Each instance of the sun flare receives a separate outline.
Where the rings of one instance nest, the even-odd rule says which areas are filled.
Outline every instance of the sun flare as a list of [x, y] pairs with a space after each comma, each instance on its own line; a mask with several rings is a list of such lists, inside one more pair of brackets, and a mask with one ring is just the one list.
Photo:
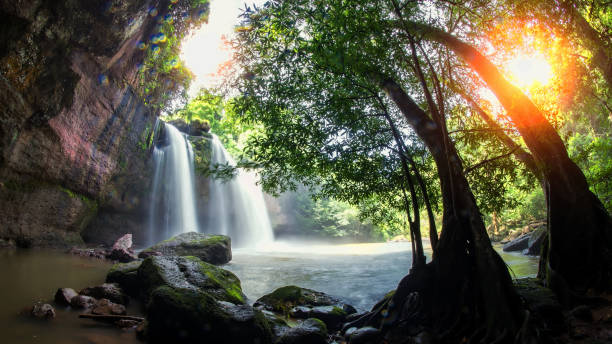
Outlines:
[[523, 88], [528, 88], [534, 86], [544, 86], [548, 84], [552, 77], [552, 70], [550, 65], [544, 57], [540, 56], [535, 56], [521, 55], [509, 61], [506, 68], [508, 71], [512, 82]]
[[[185, 39], [182, 44], [182, 49], [181, 58], [189, 69], [194, 73], [196, 79], [192, 87], [193, 93], [197, 93], [197, 90], [202, 87], [212, 87], [217, 86], [220, 77], [219, 70], [223, 65], [231, 62], [233, 52], [226, 42], [232, 38], [234, 34], [234, 27], [239, 24], [239, 19], [240, 9], [244, 7], [244, 2], [237, 0], [213, 0], [211, 3], [210, 15], [208, 24], [204, 24]], [[251, 5], [262, 5], [265, 0], [256, 0], [247, 2]]]

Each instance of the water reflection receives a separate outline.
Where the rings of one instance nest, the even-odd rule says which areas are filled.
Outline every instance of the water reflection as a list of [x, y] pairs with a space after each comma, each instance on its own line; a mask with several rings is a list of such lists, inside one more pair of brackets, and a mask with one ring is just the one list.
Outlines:
[[[78, 291], [85, 287], [103, 283], [110, 264], [99, 260], [73, 256], [61, 252], [37, 250], [0, 250], [0, 270], [2, 274], [2, 281], [0, 285], [0, 343], [47, 343], [51, 344], [116, 343], [139, 343], [132, 331], [125, 331], [117, 329], [112, 326], [78, 318], [79, 311], [70, 310], [69, 307], [56, 307], [56, 318], [49, 321], [41, 321], [19, 315], [20, 311], [38, 301], [51, 302], [58, 287], [71, 287]], [[135, 303], [129, 307], [128, 312], [133, 314], [140, 311]]]

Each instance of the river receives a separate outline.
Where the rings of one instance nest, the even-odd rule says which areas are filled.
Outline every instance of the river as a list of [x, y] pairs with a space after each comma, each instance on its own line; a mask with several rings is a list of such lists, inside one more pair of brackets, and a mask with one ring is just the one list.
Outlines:
[[[410, 268], [410, 243], [386, 243], [335, 245], [304, 245], [277, 242], [260, 250], [234, 250], [232, 261], [223, 267], [236, 273], [241, 280], [244, 292], [252, 302], [261, 296], [281, 286], [294, 285], [313, 289], [337, 296], [361, 310], [367, 310], [388, 291], [393, 289]], [[78, 318], [79, 311], [64, 307], [56, 307], [57, 317], [50, 321], [40, 321], [20, 315], [20, 311], [38, 301], [51, 302], [58, 287], [70, 287], [76, 290], [102, 283], [111, 264], [97, 259], [74, 256], [57, 251], [33, 250], [0, 250], [0, 269], [2, 276], [0, 287], [0, 342], [4, 343], [121, 344], [140, 343], [136, 340], [133, 330], [120, 330], [112, 326]], [[537, 258], [523, 256], [519, 254], [503, 254], [504, 258], [517, 277], [532, 275], [537, 271]], [[137, 303], [131, 303], [127, 310], [131, 314], [143, 314]]]

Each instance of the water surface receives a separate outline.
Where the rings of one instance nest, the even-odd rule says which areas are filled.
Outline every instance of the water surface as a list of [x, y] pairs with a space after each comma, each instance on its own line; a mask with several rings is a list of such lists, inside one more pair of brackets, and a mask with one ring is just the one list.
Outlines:
[[[336, 296], [361, 310], [368, 310], [389, 291], [395, 289], [400, 280], [407, 274], [411, 266], [411, 244], [407, 242], [400, 242], [334, 245], [302, 245], [294, 243], [276, 243], [256, 250], [239, 249], [233, 250], [233, 260], [223, 267], [234, 272], [241, 280], [243, 291], [253, 301], [279, 287], [287, 285], [295, 285], [320, 291]], [[520, 254], [503, 253], [502, 256], [516, 277], [534, 276], [537, 271], [538, 257], [527, 257]]]
[[[15, 344], [19, 343], [106, 344], [123, 344], [138, 343], [133, 330], [122, 330], [106, 324], [78, 318], [80, 311], [55, 305], [52, 301], [56, 290], [61, 287], [70, 287], [76, 290], [103, 283], [111, 264], [100, 260], [75, 256], [56, 251], [38, 250], [10, 250], [2, 249], [0, 253], [0, 271], [2, 275], [0, 286], [0, 343]], [[37, 301], [49, 302], [56, 308], [56, 318], [49, 321], [34, 319], [18, 314], [26, 307], [31, 307]], [[131, 305], [127, 312], [133, 314], [138, 311], [138, 305]]]

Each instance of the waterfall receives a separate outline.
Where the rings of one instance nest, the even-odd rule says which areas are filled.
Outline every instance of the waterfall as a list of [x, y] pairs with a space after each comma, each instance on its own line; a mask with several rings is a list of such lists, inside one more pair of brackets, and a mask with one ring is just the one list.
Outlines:
[[[240, 170], [235, 177], [228, 181], [213, 178], [210, 183], [210, 197], [208, 209], [208, 222], [206, 228], [207, 232], [227, 235], [231, 237], [233, 247], [253, 247], [273, 241], [273, 234], [264, 199], [263, 192], [257, 184], [257, 175], [253, 172]], [[211, 164], [228, 164], [235, 167], [235, 163], [216, 135], [213, 134]]]
[[164, 144], [156, 145], [153, 152], [154, 170], [151, 204], [149, 218], [149, 231], [148, 244], [152, 244], [185, 232], [198, 231], [194, 193], [194, 177], [193, 148], [187, 137], [172, 125], [165, 123], [164, 128]]

